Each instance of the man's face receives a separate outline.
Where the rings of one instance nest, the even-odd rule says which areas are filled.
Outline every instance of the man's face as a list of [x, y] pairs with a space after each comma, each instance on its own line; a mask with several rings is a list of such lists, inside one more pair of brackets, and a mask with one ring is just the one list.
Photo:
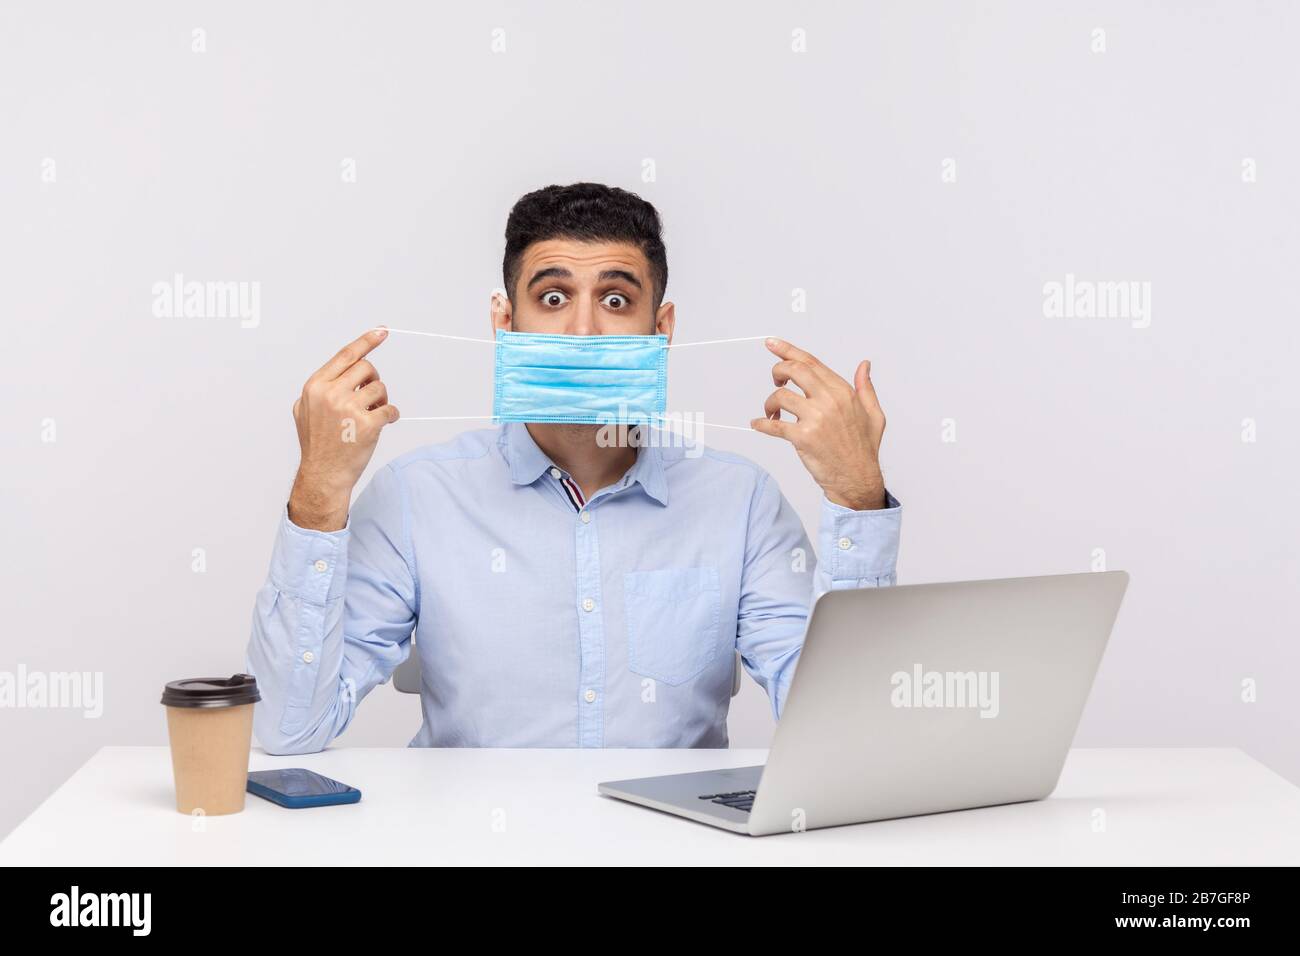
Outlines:
[[656, 312], [653, 305], [653, 287], [648, 260], [639, 248], [629, 243], [553, 239], [531, 244], [524, 252], [512, 302], [495, 293], [492, 308], [493, 328], [517, 332], [578, 335], [641, 334], [663, 333], [671, 338], [675, 321], [673, 304], [665, 301]]

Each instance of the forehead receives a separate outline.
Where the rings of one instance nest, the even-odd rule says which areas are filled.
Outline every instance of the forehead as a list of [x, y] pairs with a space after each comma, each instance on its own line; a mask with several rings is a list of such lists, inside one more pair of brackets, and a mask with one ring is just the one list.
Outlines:
[[534, 273], [542, 269], [557, 267], [565, 268], [577, 277], [594, 276], [605, 270], [620, 269], [631, 273], [644, 281], [649, 271], [649, 264], [643, 252], [633, 243], [598, 241], [594, 242], [566, 239], [549, 239], [529, 245], [522, 254], [520, 281], [526, 284]]

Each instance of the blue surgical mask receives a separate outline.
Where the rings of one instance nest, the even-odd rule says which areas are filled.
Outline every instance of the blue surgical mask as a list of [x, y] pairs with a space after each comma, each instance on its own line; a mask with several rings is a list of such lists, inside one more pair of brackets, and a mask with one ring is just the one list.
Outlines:
[[493, 422], [643, 423], [656, 421], [663, 416], [666, 406], [667, 335], [559, 335], [496, 331]]

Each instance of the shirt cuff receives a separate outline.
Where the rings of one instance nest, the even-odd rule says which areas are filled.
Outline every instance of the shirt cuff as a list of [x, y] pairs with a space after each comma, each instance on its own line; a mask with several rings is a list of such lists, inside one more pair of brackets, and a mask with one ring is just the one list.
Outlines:
[[311, 603], [322, 604], [341, 598], [344, 594], [347, 572], [347, 543], [350, 532], [350, 516], [344, 529], [328, 532], [300, 528], [289, 519], [286, 505], [274, 545], [269, 575], [272, 584], [277, 590]]
[[823, 495], [819, 537], [819, 560], [827, 569], [833, 582], [856, 582], [890, 577], [895, 574], [899, 547], [901, 523], [901, 503], [886, 490], [886, 508], [858, 511], [833, 503]]

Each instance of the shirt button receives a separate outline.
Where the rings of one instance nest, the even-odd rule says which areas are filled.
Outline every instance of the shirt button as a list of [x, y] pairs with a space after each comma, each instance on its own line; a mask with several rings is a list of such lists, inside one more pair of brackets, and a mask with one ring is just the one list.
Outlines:
[[558, 468], [552, 467], [550, 470], [551, 477], [557, 479], [561, 478], [561, 473]]
[[852, 540], [846, 537], [841, 537], [838, 541], [838, 546], [840, 550], [849, 550], [852, 546]]
[[307, 651], [302, 654], [302, 658], [303, 662], [309, 664], [313, 662], [315, 658], [313, 652]]
[[591, 703], [595, 701], [597, 696], [595, 691], [589, 688], [584, 694], [584, 698], [586, 702]]
[[594, 600], [590, 598], [583, 599], [582, 605], [583, 609], [588, 612], [594, 610], [595, 604]]
[[589, 524], [591, 520], [591, 514], [585, 510], [580, 513], [580, 520], [585, 524]]
[[323, 560], [318, 560], [314, 562], [313, 568], [318, 572], [325, 572], [328, 568], [327, 562]]

